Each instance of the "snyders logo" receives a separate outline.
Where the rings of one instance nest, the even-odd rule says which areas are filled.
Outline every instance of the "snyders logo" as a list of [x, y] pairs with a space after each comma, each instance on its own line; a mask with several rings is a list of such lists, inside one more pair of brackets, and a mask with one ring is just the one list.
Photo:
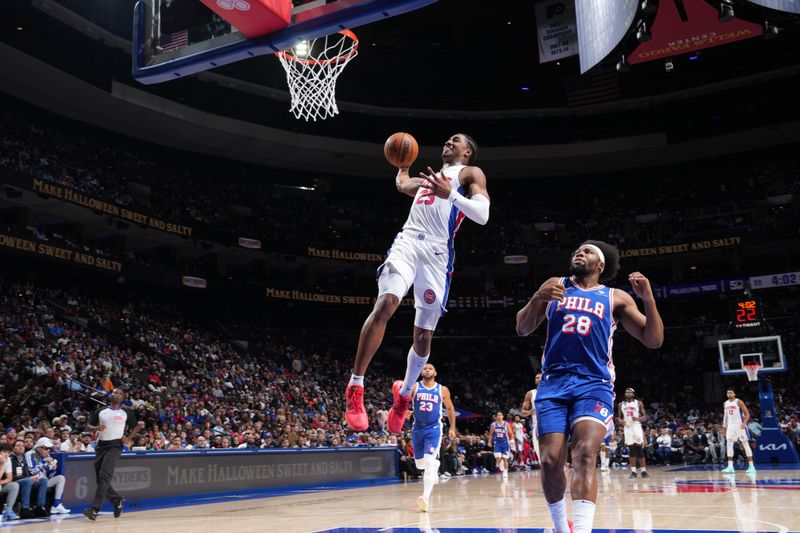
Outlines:
[[144, 467], [122, 467], [116, 469], [114, 475], [112, 483], [115, 489], [122, 491], [133, 491], [146, 489], [151, 486], [151, 469]]

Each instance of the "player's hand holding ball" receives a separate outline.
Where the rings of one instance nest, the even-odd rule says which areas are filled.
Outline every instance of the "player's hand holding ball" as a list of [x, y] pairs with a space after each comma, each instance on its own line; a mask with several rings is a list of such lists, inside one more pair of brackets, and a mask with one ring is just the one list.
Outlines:
[[534, 296], [534, 298], [545, 301], [556, 301], [560, 302], [563, 301], [565, 294], [565, 286], [560, 282], [560, 278], [551, 278], [544, 282], [537, 291]]
[[635, 294], [644, 301], [654, 301], [654, 298], [651, 286], [649, 280], [644, 275], [639, 272], [634, 272], [629, 275], [628, 279]]

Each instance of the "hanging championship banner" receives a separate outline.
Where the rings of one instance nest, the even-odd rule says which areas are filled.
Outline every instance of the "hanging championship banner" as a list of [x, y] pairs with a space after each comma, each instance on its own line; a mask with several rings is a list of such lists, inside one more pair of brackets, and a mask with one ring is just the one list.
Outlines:
[[550, 0], [534, 5], [537, 24], [537, 32], [539, 47], [539, 59], [540, 63], [553, 61], [578, 54], [578, 41], [574, 0]]

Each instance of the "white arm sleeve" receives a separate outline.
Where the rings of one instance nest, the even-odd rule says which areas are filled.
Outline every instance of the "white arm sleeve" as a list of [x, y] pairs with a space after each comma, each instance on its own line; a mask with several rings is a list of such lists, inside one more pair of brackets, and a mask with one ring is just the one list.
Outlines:
[[450, 194], [448, 200], [462, 211], [466, 217], [479, 224], [484, 225], [488, 222], [489, 216], [490, 201], [485, 195], [477, 194], [471, 198], [467, 198], [454, 189], [452, 189]]

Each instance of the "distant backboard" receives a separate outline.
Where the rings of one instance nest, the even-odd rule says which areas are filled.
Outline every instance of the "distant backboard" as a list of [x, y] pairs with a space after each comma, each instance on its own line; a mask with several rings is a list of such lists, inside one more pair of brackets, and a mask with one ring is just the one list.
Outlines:
[[[218, 15], [196, 0], [139, 0], [134, 9], [132, 68], [133, 77], [143, 84], [161, 83], [260, 55], [270, 54], [291, 48], [300, 41], [313, 39], [399, 15], [433, 4], [438, 0], [317, 0], [295, 7], [288, 27], [254, 39], [249, 39]], [[217, 0], [235, 10], [239, 2], [243, 7], [251, 1]]]
[[761, 367], [758, 373], [783, 372], [787, 370], [780, 336], [764, 336], [747, 338], [731, 339], [718, 341], [720, 361], [720, 372], [724, 375], [746, 374], [744, 365], [756, 361]]

